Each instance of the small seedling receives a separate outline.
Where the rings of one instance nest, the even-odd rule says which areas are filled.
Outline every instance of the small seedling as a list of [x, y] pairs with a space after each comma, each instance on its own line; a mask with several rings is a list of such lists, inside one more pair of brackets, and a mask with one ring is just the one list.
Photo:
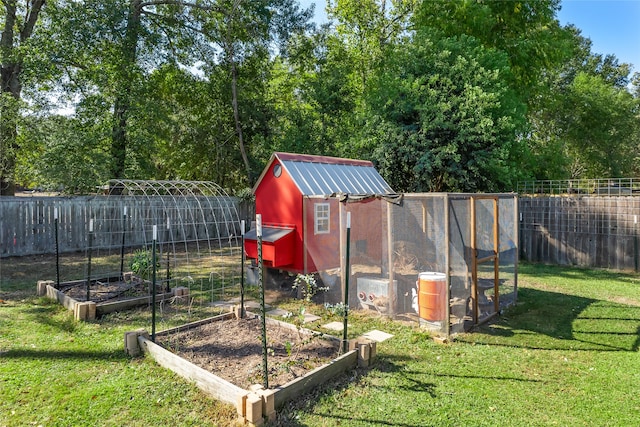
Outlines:
[[303, 299], [308, 302], [311, 302], [313, 297], [319, 292], [325, 292], [330, 289], [327, 287], [323, 287], [319, 286], [315, 277], [313, 274], [298, 274], [292, 286], [293, 289], [301, 289]]

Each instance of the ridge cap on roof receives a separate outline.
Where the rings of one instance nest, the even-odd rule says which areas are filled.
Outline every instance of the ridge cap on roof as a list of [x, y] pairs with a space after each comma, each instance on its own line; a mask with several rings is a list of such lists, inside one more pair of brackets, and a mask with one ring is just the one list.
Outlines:
[[373, 162], [365, 160], [351, 159], [328, 156], [305, 154], [301, 154], [281, 152], [275, 152], [273, 156], [277, 157], [280, 161], [293, 161], [310, 163], [333, 164], [373, 167]]

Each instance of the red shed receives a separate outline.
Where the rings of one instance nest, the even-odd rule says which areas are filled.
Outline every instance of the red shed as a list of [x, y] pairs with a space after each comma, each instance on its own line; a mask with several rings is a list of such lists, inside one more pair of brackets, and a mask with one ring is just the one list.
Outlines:
[[[358, 195], [386, 195], [394, 192], [369, 161], [356, 160], [322, 156], [276, 152], [272, 156], [253, 189], [255, 195], [256, 213], [262, 215], [263, 229], [263, 261], [266, 266], [296, 273], [309, 273], [339, 267], [340, 240], [339, 211], [337, 194]], [[256, 230], [252, 229], [245, 236], [245, 252], [249, 258], [257, 259], [257, 241]]]

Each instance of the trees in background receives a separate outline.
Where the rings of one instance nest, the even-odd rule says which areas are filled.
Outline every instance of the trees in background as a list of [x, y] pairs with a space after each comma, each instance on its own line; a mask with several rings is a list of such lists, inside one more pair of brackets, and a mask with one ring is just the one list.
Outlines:
[[1, 46], [3, 94], [0, 105], [0, 180], [7, 193], [16, 182], [72, 192], [88, 192], [112, 178], [139, 178], [213, 180], [231, 190], [251, 186], [273, 151], [277, 150], [372, 159], [396, 191], [510, 191], [518, 179], [619, 176], [637, 173], [639, 126], [639, 76], [629, 79], [630, 67], [611, 56], [593, 55], [590, 43], [572, 26], [561, 28], [556, 19], [559, 0], [509, 2], [465, 0], [447, 2], [424, 0], [337, 0], [328, 2], [328, 13], [334, 24], [316, 28], [309, 25], [310, 11], [301, 9], [295, 0], [149, 0], [49, 1], [2, 0], [4, 23]]
[[437, 38], [428, 32], [420, 33], [388, 54], [390, 59], [377, 81], [369, 102], [372, 120], [368, 123], [368, 131], [373, 142], [372, 151], [381, 171], [396, 191], [493, 191], [509, 187], [520, 176], [518, 156], [526, 147], [520, 137], [524, 122], [524, 104], [507, 84], [510, 70], [506, 54], [495, 49], [483, 47], [477, 40], [468, 36]]
[[507, 55], [511, 71], [511, 76], [508, 82], [527, 103], [540, 92], [540, 77], [549, 70], [557, 67], [569, 59], [572, 40], [567, 32], [561, 28], [555, 17], [560, 7], [560, 0], [487, 1], [483, 0], [461, 0], [445, 2], [434, 0], [424, 0], [416, 16], [416, 26], [432, 28], [445, 36], [455, 36], [466, 35], [478, 40], [482, 46], [499, 50]]
[[[76, 116], [91, 116], [103, 125], [101, 134], [81, 139], [91, 145], [85, 151], [108, 150], [108, 169], [102, 169], [96, 185], [110, 178], [172, 178], [213, 179], [219, 170], [202, 171], [198, 149], [182, 157], [185, 150], [202, 144], [189, 144], [177, 150], [166, 150], [185, 140], [184, 125], [191, 122], [197, 129], [187, 129], [187, 133], [204, 135], [210, 129], [208, 120], [193, 121], [209, 107], [204, 104], [215, 95], [213, 116], [220, 120], [215, 139], [218, 149], [223, 145], [235, 146], [238, 150], [220, 152], [215, 149], [206, 150], [207, 154], [218, 153], [225, 159], [241, 159], [245, 168], [244, 174], [238, 176], [235, 163], [225, 165], [225, 177], [231, 186], [245, 186], [251, 183], [256, 167], [250, 164], [247, 153], [252, 137], [264, 133], [265, 109], [260, 105], [262, 88], [268, 80], [270, 54], [277, 50], [282, 56], [290, 33], [304, 29], [310, 12], [301, 10], [293, 0], [255, 1], [241, 0], [213, 1], [105, 0], [88, 2], [60, 2], [52, 14], [53, 43], [50, 55], [61, 76], [56, 86], [73, 106]], [[191, 92], [194, 98], [181, 97], [169, 92], [160, 92], [150, 82], [161, 84], [166, 76], [164, 87], [185, 94], [192, 89], [185, 86], [192, 83], [206, 91], [213, 89], [215, 93]], [[180, 127], [168, 127], [176, 115], [191, 120], [183, 120]], [[64, 180], [47, 181], [47, 186], [57, 188]], [[169, 70], [182, 74], [184, 80], [173, 79]], [[36, 180], [46, 174], [32, 175]], [[234, 130], [229, 134], [229, 123]]]
[[640, 98], [630, 90], [630, 64], [620, 64], [614, 56], [591, 53], [591, 42], [583, 37], [576, 27], [568, 27], [573, 43], [573, 52], [569, 59], [562, 65], [549, 70], [542, 78], [544, 89], [532, 105], [529, 121], [532, 130], [528, 138], [529, 146], [534, 154], [528, 168], [536, 179], [595, 178], [633, 176], [637, 173], [635, 160], [640, 153], [638, 134]]
[[[39, 22], [45, 1], [41, 0], [0, 0], [2, 23], [2, 29], [0, 37], [0, 195], [13, 195], [15, 191], [15, 170], [20, 151], [18, 130], [23, 102], [23, 85], [29, 82], [28, 76], [37, 74], [38, 55], [43, 55], [43, 46], [38, 47], [31, 44], [34, 33]], [[37, 84], [35, 80], [30, 80], [32, 84]]]
[[575, 169], [579, 168], [580, 176], [589, 178], [629, 176], [633, 171], [638, 152], [638, 140], [632, 139], [637, 133], [637, 116], [634, 118], [634, 109], [638, 113], [637, 103], [626, 89], [609, 84], [602, 75], [591, 75], [585, 72], [579, 72], [571, 83], [565, 101], [564, 110], [567, 114], [563, 118], [566, 131], [565, 135], [569, 148], [569, 155], [574, 159]]

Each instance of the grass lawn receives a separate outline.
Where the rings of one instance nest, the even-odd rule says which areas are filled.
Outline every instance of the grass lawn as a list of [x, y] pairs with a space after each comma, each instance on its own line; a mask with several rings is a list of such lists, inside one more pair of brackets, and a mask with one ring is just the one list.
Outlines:
[[[524, 264], [519, 271], [519, 303], [494, 322], [447, 344], [437, 344], [418, 328], [380, 318], [370, 318], [354, 312], [350, 320], [352, 333], [378, 329], [394, 334], [393, 338], [378, 345], [378, 362], [373, 369], [355, 371], [286, 406], [279, 414], [277, 425], [287, 426], [638, 426], [640, 418], [640, 276], [627, 274]], [[56, 304], [34, 296], [36, 278], [12, 274], [7, 261], [1, 259], [0, 282], [0, 426], [90, 426], [180, 426], [235, 425], [235, 408], [213, 401], [196, 388], [145, 358], [131, 359], [123, 351], [123, 332], [140, 327], [149, 328], [149, 314], [143, 310], [111, 315], [91, 323], [75, 323], [71, 314]]]

